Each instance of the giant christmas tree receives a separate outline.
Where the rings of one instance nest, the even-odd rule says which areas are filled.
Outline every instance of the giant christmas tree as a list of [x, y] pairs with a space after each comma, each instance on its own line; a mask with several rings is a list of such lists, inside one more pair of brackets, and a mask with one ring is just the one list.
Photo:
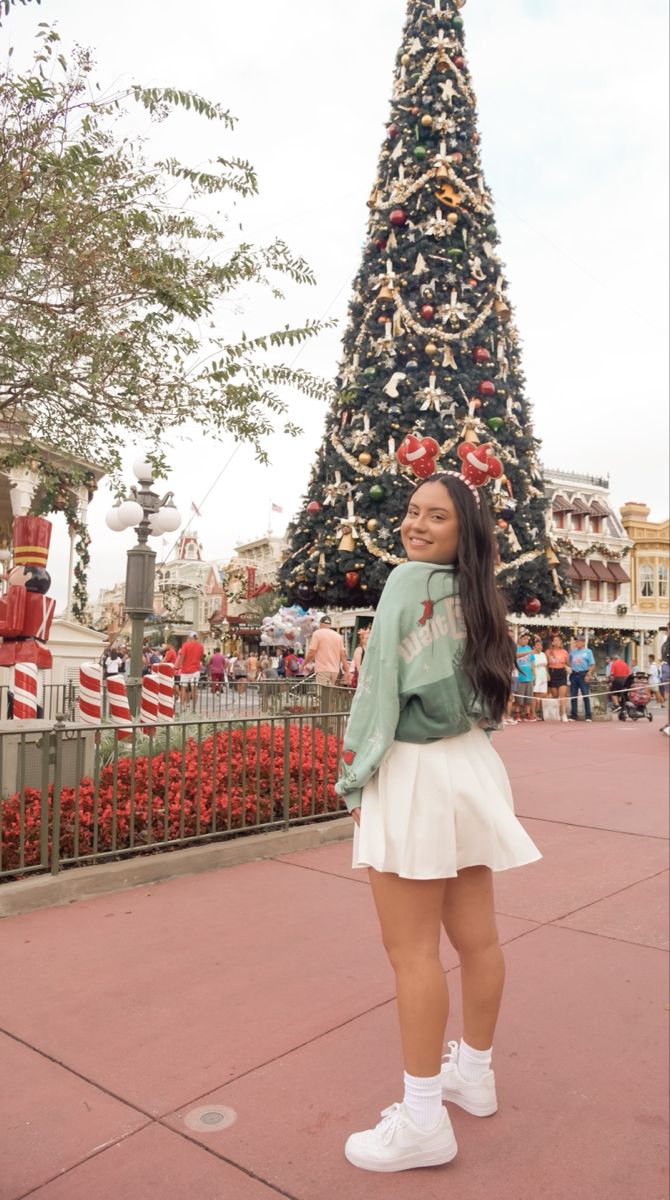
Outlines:
[[406, 28], [397, 61], [391, 116], [369, 205], [369, 230], [351, 304], [335, 401], [327, 417], [325, 438], [313, 469], [304, 508], [289, 529], [289, 551], [280, 575], [284, 591], [301, 605], [356, 607], [375, 605], [390, 570], [404, 559], [398, 528], [416, 478], [411, 467], [398, 462], [397, 453], [407, 436], [434, 439], [440, 446], [436, 469], [460, 469], [459, 445], [491, 444], [506, 473], [486, 490], [496, 520], [500, 554], [499, 579], [514, 612], [554, 612], [563, 600], [559, 564], [546, 535], [546, 508], [515, 329], [498, 243], [492, 198], [482, 174], [475, 98], [464, 52], [462, 0], [409, 0]]

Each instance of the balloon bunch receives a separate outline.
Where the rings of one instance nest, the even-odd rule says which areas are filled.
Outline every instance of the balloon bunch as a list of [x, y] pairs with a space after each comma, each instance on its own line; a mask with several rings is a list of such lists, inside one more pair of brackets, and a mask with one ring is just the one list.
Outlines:
[[264, 618], [262, 625], [261, 644], [265, 646], [280, 646], [290, 648], [297, 648], [304, 647], [306, 640], [317, 628], [322, 614], [312, 610], [306, 611], [298, 605], [288, 608], [281, 608], [274, 616]]

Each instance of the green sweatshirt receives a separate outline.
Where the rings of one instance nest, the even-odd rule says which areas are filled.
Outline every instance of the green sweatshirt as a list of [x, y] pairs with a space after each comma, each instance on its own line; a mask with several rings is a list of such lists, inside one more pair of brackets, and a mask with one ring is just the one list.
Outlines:
[[465, 646], [466, 634], [455, 569], [422, 562], [407, 562], [391, 572], [380, 600], [366, 650], [344, 740], [342, 773], [335, 787], [351, 811], [361, 805], [362, 789], [376, 771], [394, 740], [421, 744], [462, 734], [480, 723], [493, 727], [493, 721], [482, 721], [486, 714], [461, 666]]

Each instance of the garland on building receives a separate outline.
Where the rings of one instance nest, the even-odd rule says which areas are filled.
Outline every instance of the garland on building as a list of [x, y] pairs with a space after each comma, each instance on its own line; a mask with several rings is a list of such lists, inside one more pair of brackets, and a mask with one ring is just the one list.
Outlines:
[[595, 542], [587, 547], [577, 546], [570, 538], [559, 538], [554, 540], [553, 544], [558, 553], [571, 558], [586, 559], [594, 555], [613, 561], [621, 561], [630, 551], [628, 547], [620, 550], [613, 549], [601, 542]]

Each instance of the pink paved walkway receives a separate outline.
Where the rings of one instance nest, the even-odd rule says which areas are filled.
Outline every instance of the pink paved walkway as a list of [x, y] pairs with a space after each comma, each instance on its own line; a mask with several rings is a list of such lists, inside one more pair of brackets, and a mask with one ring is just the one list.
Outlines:
[[[400, 1064], [391, 973], [380, 946], [366, 878], [349, 870], [350, 844], [345, 843], [7, 919], [0, 924], [0, 1200], [273, 1200], [284, 1196], [302, 1200], [443, 1200], [666, 1200], [667, 1026], [667, 742], [656, 724], [509, 728], [497, 741], [515, 783], [518, 811], [545, 855], [543, 862], [499, 878], [497, 903], [508, 966], [508, 989], [495, 1049], [501, 1112], [485, 1122], [453, 1109], [460, 1156], [449, 1167], [391, 1176], [364, 1174], [346, 1164], [341, 1148], [349, 1131], [366, 1126], [399, 1095]], [[448, 1036], [459, 1035], [458, 968], [446, 947], [444, 959], [454, 1000]], [[197, 1116], [218, 1109], [235, 1121], [196, 1129]]]

